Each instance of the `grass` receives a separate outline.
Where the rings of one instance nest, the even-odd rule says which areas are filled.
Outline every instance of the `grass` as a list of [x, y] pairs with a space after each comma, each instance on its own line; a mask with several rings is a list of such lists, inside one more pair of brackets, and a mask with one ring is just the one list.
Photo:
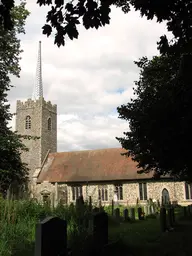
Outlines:
[[[36, 223], [48, 216], [57, 216], [68, 221], [68, 247], [72, 248], [72, 255], [85, 255], [85, 248], [88, 244], [87, 241], [89, 233], [87, 227], [87, 221], [90, 213], [87, 205], [78, 209], [72, 205], [68, 206], [59, 205], [56, 209], [52, 209], [48, 206], [44, 205], [44, 206], [29, 200], [6, 200], [0, 199], [0, 255], [5, 256], [30, 256], [34, 255], [35, 228]], [[159, 220], [156, 218], [149, 218], [143, 221], [138, 221], [123, 223], [116, 222], [110, 215], [109, 220], [109, 241], [117, 241], [117, 243], [113, 244], [107, 249], [103, 251], [103, 255], [111, 255], [128, 256], [128, 251], [133, 255], [157, 255], [160, 251], [162, 254], [162, 244], [168, 249], [173, 248], [173, 244], [176, 240], [178, 245], [183, 248], [187, 239], [185, 236], [189, 230], [186, 232], [187, 229], [185, 223], [181, 225], [180, 233], [178, 232], [168, 233], [162, 234], [159, 225]], [[110, 214], [111, 210], [109, 206], [104, 209]], [[177, 220], [180, 216], [181, 212], [178, 208], [177, 213]], [[181, 243], [178, 237], [179, 235], [183, 236]], [[120, 212], [122, 212], [124, 208], [120, 206]], [[191, 231], [192, 226], [188, 225]], [[167, 245], [168, 241], [171, 246]], [[176, 249], [175, 253], [180, 250]], [[80, 251], [82, 247], [84, 251]]]
[[[85, 227], [86, 225], [85, 221], [86, 221], [85, 215], [88, 214], [88, 210], [86, 206], [82, 209], [77, 210], [73, 205], [67, 206], [63, 206], [59, 205], [56, 209], [51, 209], [49, 206], [41, 205], [29, 200], [22, 200], [18, 201], [14, 200], [6, 200], [0, 199], [0, 255], [7, 256], [26, 256], [34, 255], [35, 228], [37, 223], [41, 220], [48, 216], [56, 216], [61, 218], [67, 220], [68, 225], [67, 226], [68, 230], [67, 230], [69, 241], [69, 246], [75, 248], [77, 244], [81, 247], [84, 242], [86, 238], [86, 231]], [[79, 221], [83, 220], [81, 224]]]
[[183, 215], [182, 209], [178, 208], [176, 211], [176, 218], [177, 224], [173, 232], [162, 233], [160, 229], [160, 224], [158, 219], [150, 218], [143, 221], [136, 221], [133, 223], [118, 223], [109, 226], [109, 235], [112, 239], [118, 236], [121, 241], [121, 246], [124, 245], [124, 250], [121, 255], [124, 256], [133, 255], [138, 256], [142, 255], [147, 256], [154, 255], [152, 256], [163, 255], [191, 255], [191, 251], [190, 240], [192, 229], [192, 219], [185, 220], [181, 219], [182, 213]]

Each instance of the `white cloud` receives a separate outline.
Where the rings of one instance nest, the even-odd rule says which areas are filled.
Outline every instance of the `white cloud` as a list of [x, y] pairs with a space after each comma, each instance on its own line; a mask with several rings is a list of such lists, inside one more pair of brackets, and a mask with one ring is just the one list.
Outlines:
[[53, 37], [47, 38], [42, 34], [41, 27], [44, 26], [46, 13], [49, 8], [41, 8], [36, 4], [29, 1], [27, 7], [31, 13], [26, 26], [26, 35], [21, 37], [23, 52], [21, 63], [22, 70], [20, 79], [12, 78], [13, 83], [16, 87], [11, 90], [9, 97], [11, 104], [11, 110], [15, 112], [16, 99], [23, 99], [31, 97], [35, 79], [35, 75], [37, 56], [38, 41], [42, 40], [43, 70], [44, 96], [46, 100], [50, 100], [54, 103], [58, 105], [58, 150], [61, 151], [110, 147], [116, 147], [120, 146], [115, 137], [123, 135], [124, 131], [128, 130], [128, 123], [118, 119], [116, 108], [122, 104], [127, 103], [132, 95], [133, 91], [134, 81], [138, 79], [138, 73], [139, 71], [133, 61], [143, 56], [152, 56], [157, 54], [156, 43], [161, 35], [166, 33], [165, 24], [158, 24], [154, 21], [148, 21], [144, 18], [140, 18], [139, 13], [133, 11], [128, 14], [123, 14], [121, 10], [113, 8], [111, 15], [111, 24], [98, 30], [86, 30], [80, 26], [79, 29], [80, 34], [78, 40], [71, 41], [67, 39], [65, 47], [58, 48], [53, 43]]

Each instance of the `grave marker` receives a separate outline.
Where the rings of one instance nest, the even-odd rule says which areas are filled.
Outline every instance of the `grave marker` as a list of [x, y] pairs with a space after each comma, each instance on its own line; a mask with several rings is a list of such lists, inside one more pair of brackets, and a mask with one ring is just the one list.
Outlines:
[[132, 208], [130, 210], [130, 219], [134, 221], [135, 219], [135, 210], [136, 209]]
[[123, 212], [123, 219], [125, 222], [129, 220], [128, 213], [128, 209], [124, 209]]
[[35, 248], [35, 256], [46, 256], [50, 255], [52, 256], [56, 256], [60, 255], [65, 256], [67, 255], [67, 225], [66, 221], [61, 219], [57, 217], [47, 217], [41, 222], [36, 225], [36, 229]]
[[173, 219], [172, 208], [169, 208], [168, 211], [168, 217], [169, 225], [172, 229], [173, 225]]
[[142, 208], [140, 207], [138, 207], [138, 219], [140, 220], [144, 220], [144, 217], [142, 212]]
[[100, 249], [104, 247], [108, 242], [108, 217], [107, 213], [103, 212], [101, 212], [93, 215], [93, 239], [95, 247], [96, 250], [100, 251]]
[[114, 215], [117, 220], [121, 219], [120, 218], [120, 212], [119, 208], [116, 208], [114, 211]]
[[114, 201], [112, 199], [112, 217], [114, 214]]
[[167, 226], [166, 215], [166, 210], [163, 206], [160, 210], [160, 223], [161, 231], [164, 232], [167, 230]]

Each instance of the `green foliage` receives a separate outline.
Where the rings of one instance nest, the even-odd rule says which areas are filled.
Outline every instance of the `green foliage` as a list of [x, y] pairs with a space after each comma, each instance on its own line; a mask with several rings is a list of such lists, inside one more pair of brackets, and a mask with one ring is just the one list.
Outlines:
[[[47, 205], [43, 205], [35, 202], [31, 200], [5, 200], [1, 198], [0, 201], [0, 227], [1, 231], [0, 236], [0, 255], [8, 256], [15, 255], [33, 255], [35, 236], [35, 229], [37, 222], [49, 216], [56, 216], [62, 219], [67, 220], [68, 243], [69, 247], [74, 251], [78, 249], [77, 256], [79, 253], [88, 236], [88, 231], [86, 225], [80, 226], [79, 223], [79, 212], [77, 211], [75, 206], [71, 205], [67, 206], [59, 205], [55, 208], [52, 208]], [[84, 208], [81, 211], [81, 217], [85, 220], [89, 219], [89, 214], [88, 205], [85, 204]]]
[[55, 44], [60, 46], [65, 44], [65, 37], [67, 36], [72, 40], [79, 37], [77, 27], [81, 22], [86, 29], [93, 28], [99, 29], [98, 28], [110, 23], [110, 13], [112, 5], [121, 8], [124, 13], [129, 13], [131, 5], [136, 10], [140, 11], [141, 15], [145, 16], [149, 19], [157, 18], [157, 22], [167, 21], [167, 29], [173, 33], [174, 39], [169, 42], [166, 36], [162, 36], [159, 43], [159, 48], [162, 53], [173, 52], [180, 52], [182, 48], [191, 49], [191, 29], [192, 21], [191, 17], [192, 1], [186, 0], [163, 0], [165, 1], [157, 0], [150, 1], [146, 0], [125, 0], [121, 1], [119, 0], [97, 1], [91, 0], [65, 1], [55, 0], [57, 1], [45, 0], [38, 0], [37, 2], [40, 6], [45, 5], [51, 5], [51, 10], [48, 12], [46, 20], [47, 24], [43, 25], [43, 33], [48, 36], [52, 33], [52, 29], [56, 29], [55, 40]]
[[[65, 37], [69, 37], [72, 41], [75, 37], [77, 39], [79, 35], [77, 25], [82, 24], [86, 29], [95, 28], [97, 29], [110, 23], [110, 18], [111, 6], [115, 6], [122, 9], [123, 13], [128, 13], [131, 7], [138, 11], [140, 11], [141, 15], [147, 17], [147, 19], [151, 19], [156, 18], [158, 23], [166, 21], [167, 29], [173, 33], [173, 39], [169, 42], [165, 35], [161, 36], [158, 46], [161, 53], [173, 53], [177, 54], [183, 52], [190, 52], [192, 47], [192, 20], [191, 16], [192, 4], [192, 0], [155, 0], [151, 1], [145, 0], [110, 0], [106, 1], [102, 0], [98, 1], [94, 0], [80, 0], [76, 1], [70, 0], [66, 1], [62, 0], [36, 0], [40, 7], [44, 5], [52, 6], [46, 17], [46, 23], [43, 27], [43, 33], [48, 36], [56, 29], [55, 42], [59, 47], [65, 44]], [[10, 14], [14, 4], [14, 0], [2, 0], [2, 5], [0, 9], [0, 23], [7, 29], [12, 28], [14, 23], [12, 16]]]
[[22, 143], [21, 136], [11, 130], [8, 126], [8, 122], [12, 119], [12, 115], [9, 111], [10, 107], [7, 100], [7, 91], [9, 91], [12, 85], [11, 84], [9, 76], [12, 75], [19, 76], [20, 69], [19, 64], [20, 56], [21, 52], [20, 45], [20, 41], [17, 37], [17, 33], [24, 33], [24, 29], [25, 21], [29, 13], [25, 8], [25, 3], [21, 2], [21, 4], [11, 9], [11, 17], [13, 26], [11, 30], [6, 30], [0, 22], [0, 38], [1, 36], [0, 45], [0, 111], [0, 160], [1, 158], [0, 167], [0, 193], [5, 193], [6, 190], [11, 187], [12, 191], [22, 186], [27, 182], [27, 174], [28, 170], [26, 165], [21, 162], [20, 156], [22, 151], [27, 149]]
[[[47, 13], [46, 22], [47, 22], [43, 27], [43, 33], [48, 36], [52, 33], [53, 29], [56, 29], [55, 40], [55, 44], [60, 46], [65, 44], [65, 37], [67, 36], [72, 40], [79, 35], [77, 27], [81, 22], [86, 29], [93, 28], [99, 29], [98, 28], [110, 23], [110, 16], [111, 6], [114, 5], [119, 8], [121, 8], [124, 13], [128, 13], [131, 7], [140, 12], [142, 16], [146, 16], [149, 19], [157, 18], [157, 22], [167, 21], [167, 29], [173, 33], [174, 38], [169, 43], [166, 36], [162, 36], [159, 43], [159, 48], [162, 53], [173, 52], [187, 51], [191, 51], [191, 30], [192, 20], [191, 16], [192, 4], [192, 0], [155, 0], [151, 1], [145, 0], [110, 0], [106, 1], [102, 0], [98, 1], [90, 0], [79, 0], [75, 2], [71, 0], [66, 1], [62, 0], [55, 0], [54, 2], [51, 0], [37, 0], [38, 6], [47, 5], [51, 5], [51, 10]], [[12, 28], [14, 23], [12, 16], [10, 14], [14, 4], [14, 0], [2, 0], [2, 5], [0, 9], [0, 24], [4, 26], [7, 29]]]
[[192, 121], [192, 103], [191, 99], [192, 95], [191, 85], [192, 77], [190, 69], [192, 59], [190, 55], [183, 56], [181, 63], [179, 58], [174, 56], [168, 55], [166, 56], [157, 56], [150, 60], [143, 58], [136, 63], [140, 70], [140, 78], [136, 85], [134, 92], [136, 96], [131, 102], [118, 108], [119, 117], [128, 121], [130, 127], [130, 131], [124, 133], [125, 137], [121, 138], [117, 138], [123, 147], [129, 151], [125, 154], [131, 156], [133, 160], [137, 162], [140, 169], [139, 173], [154, 171], [155, 177], [163, 175], [169, 174], [176, 178], [192, 180], [191, 156], [190, 151], [192, 141], [191, 137]]

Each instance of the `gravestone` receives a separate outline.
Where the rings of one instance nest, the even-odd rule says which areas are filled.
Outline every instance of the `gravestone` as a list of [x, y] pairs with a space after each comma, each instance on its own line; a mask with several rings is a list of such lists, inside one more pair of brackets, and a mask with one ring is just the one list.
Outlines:
[[138, 207], [138, 219], [140, 220], [144, 220], [143, 211], [142, 213], [142, 208], [140, 207]]
[[114, 214], [114, 201], [112, 199], [112, 206], [111, 204], [112, 208], [112, 217]]
[[173, 219], [172, 208], [169, 208], [168, 211], [168, 219], [169, 225], [172, 229], [173, 225]]
[[173, 206], [172, 208], [172, 219], [174, 225], [175, 223], [175, 210]]
[[187, 207], [183, 207], [183, 211], [184, 217], [187, 217]]
[[85, 208], [83, 196], [80, 196], [80, 197], [76, 199], [76, 208], [78, 219], [78, 224], [79, 226], [83, 226], [84, 222], [84, 216]]
[[164, 232], [167, 230], [167, 225], [166, 214], [166, 210], [163, 206], [160, 210], [160, 223], [161, 231]]
[[100, 213], [95, 213], [93, 216], [93, 238], [95, 250], [100, 251], [107, 243], [108, 245], [108, 216], [106, 212], [98, 212]]
[[128, 211], [128, 209], [124, 209], [123, 212], [123, 219], [125, 222], [129, 220]]
[[120, 218], [120, 212], [119, 208], [116, 208], [114, 211], [114, 215], [117, 220], [121, 219]]
[[54, 256], [58, 256], [58, 255], [62, 256], [66, 256], [67, 254], [67, 225], [66, 221], [61, 219], [57, 217], [47, 217], [41, 222], [36, 225], [35, 247], [35, 256], [47, 256], [49, 255]]
[[190, 207], [190, 212], [192, 215], [192, 205], [188, 206]]
[[130, 219], [134, 221], [135, 219], [135, 209], [134, 208], [130, 208]]
[[89, 205], [89, 210], [91, 213], [92, 209], [92, 198], [93, 197], [89, 196], [88, 207]]

